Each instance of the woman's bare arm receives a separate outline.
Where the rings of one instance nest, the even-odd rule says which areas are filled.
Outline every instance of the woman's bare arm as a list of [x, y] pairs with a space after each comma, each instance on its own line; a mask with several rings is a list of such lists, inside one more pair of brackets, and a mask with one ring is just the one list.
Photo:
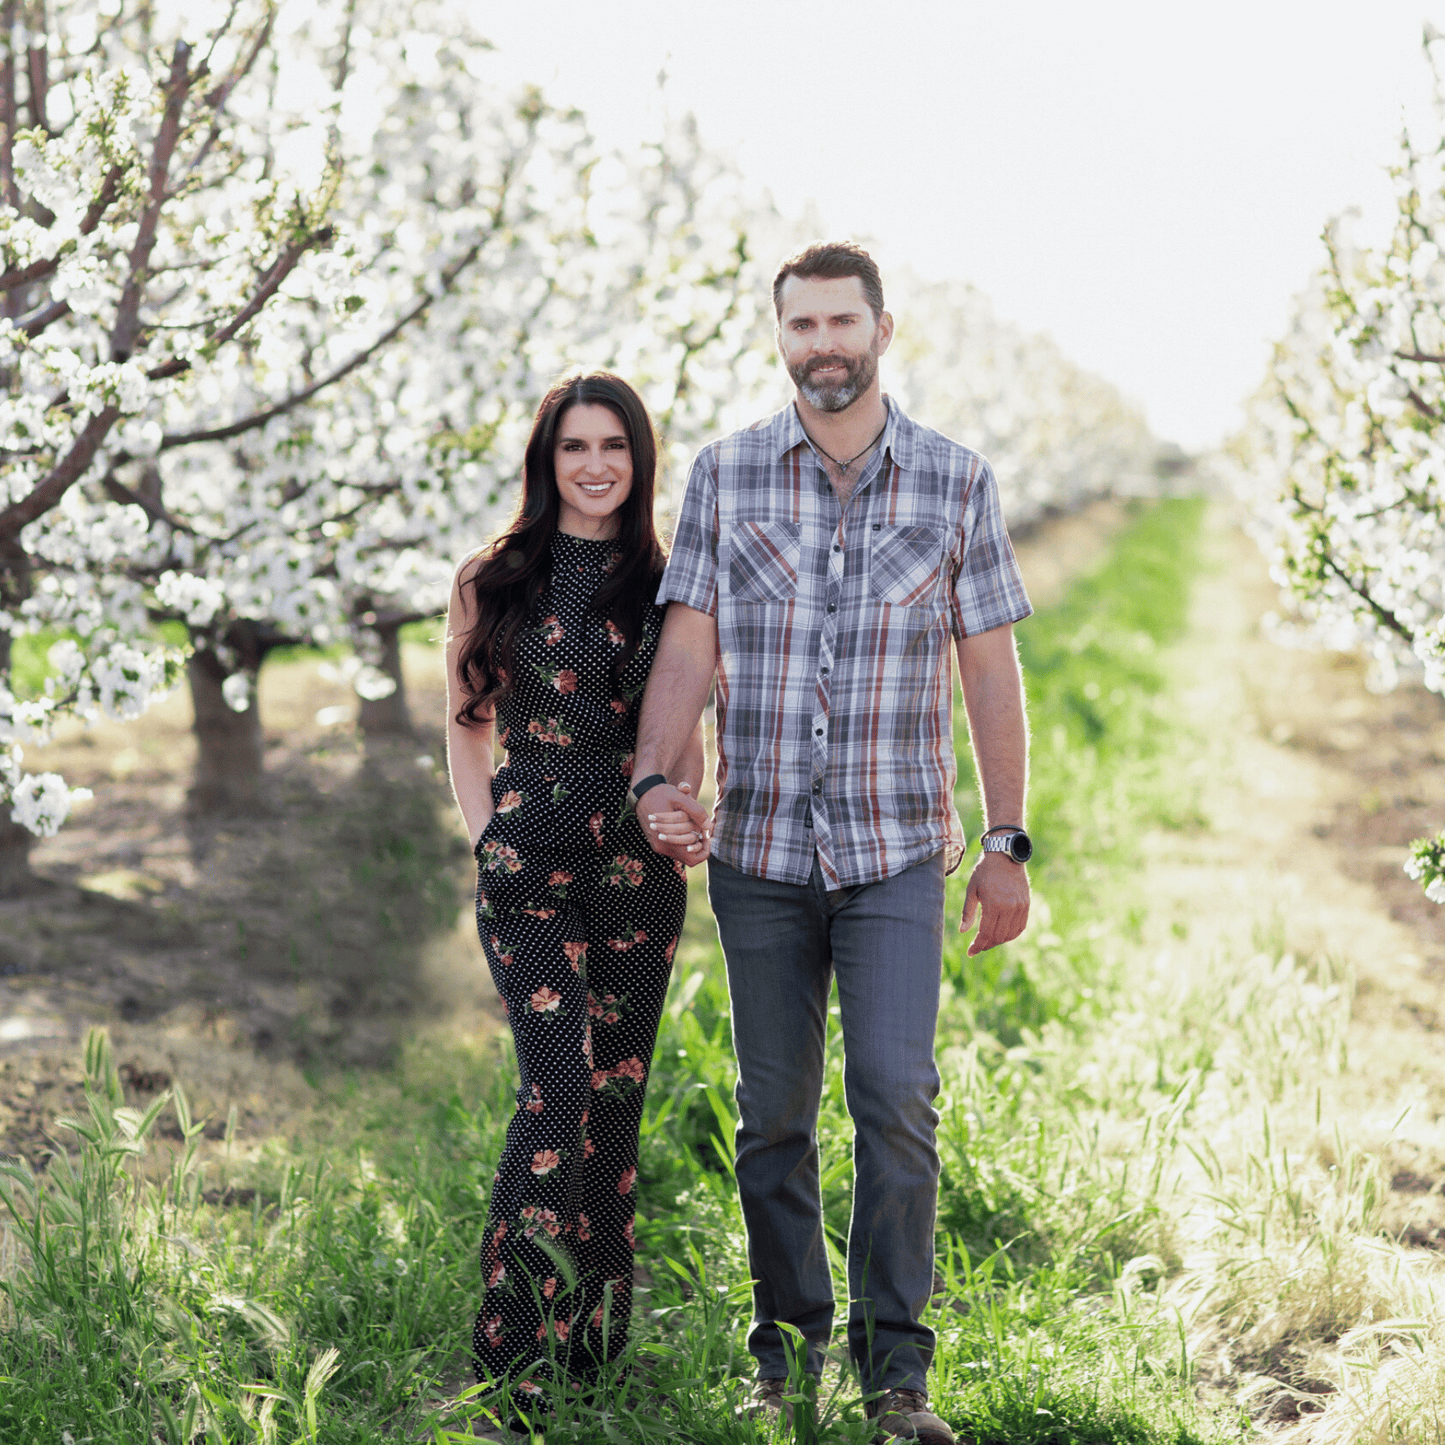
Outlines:
[[459, 568], [448, 606], [446, 633], [447, 707], [447, 760], [450, 782], [474, 849], [493, 812], [491, 785], [495, 770], [495, 719], [489, 711], [477, 725], [465, 726], [457, 721], [457, 714], [467, 698], [457, 669], [462, 645], [473, 621], [461, 584], [470, 579], [479, 563], [475, 558]]

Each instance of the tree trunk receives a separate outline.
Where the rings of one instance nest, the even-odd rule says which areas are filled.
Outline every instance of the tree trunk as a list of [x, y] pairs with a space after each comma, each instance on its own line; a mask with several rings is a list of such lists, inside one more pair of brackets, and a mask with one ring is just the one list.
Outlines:
[[264, 748], [254, 671], [248, 708], [241, 713], [232, 709], [223, 697], [222, 686], [230, 672], [212, 650], [196, 649], [187, 665], [194, 712], [194, 730], [199, 748], [189, 802], [193, 811], [203, 813], [248, 811], [256, 805], [263, 766]]
[[400, 629], [407, 621], [414, 620], [410, 615], [393, 617], [383, 614], [370, 624], [381, 644], [378, 668], [395, 683], [395, 689], [388, 696], [377, 699], [361, 698], [358, 719], [359, 726], [368, 740], [380, 738], [412, 738], [414, 732], [407, 704], [401, 662]]
[[[29, 866], [29, 854], [35, 838], [30, 831], [11, 821], [9, 804], [0, 800], [0, 898], [17, 896], [29, 892], [39, 881]], [[8, 630], [0, 626], [0, 679], [7, 681], [12, 658], [12, 639]], [[0, 600], [4, 599], [4, 589], [0, 586]]]
[[[35, 837], [28, 830], [11, 821], [9, 804], [0, 800], [0, 897], [12, 897], [31, 891], [40, 881], [30, 868], [29, 856]], [[29, 561], [15, 539], [11, 538], [0, 544], [0, 607], [13, 608], [29, 593]], [[0, 626], [0, 680], [8, 684], [12, 657], [12, 639], [9, 630]]]
[[0, 898], [20, 896], [31, 891], [40, 881], [30, 868], [29, 855], [35, 837], [28, 830], [12, 822], [6, 806], [0, 813]]

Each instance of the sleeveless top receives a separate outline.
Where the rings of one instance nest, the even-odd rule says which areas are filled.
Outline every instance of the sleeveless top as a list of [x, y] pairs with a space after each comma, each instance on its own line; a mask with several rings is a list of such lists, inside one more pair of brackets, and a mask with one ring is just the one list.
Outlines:
[[626, 804], [642, 696], [655, 653], [664, 609], [653, 603], [643, 614], [643, 639], [615, 687], [610, 669], [625, 640], [616, 625], [592, 610], [591, 601], [618, 560], [614, 540], [581, 538], [557, 531], [551, 545], [551, 577], [514, 643], [514, 674], [510, 691], [497, 705], [497, 733], [508, 754], [492, 783], [495, 815], [482, 839], [536, 853], [538, 846], [590, 852], [609, 839], [630, 810]]

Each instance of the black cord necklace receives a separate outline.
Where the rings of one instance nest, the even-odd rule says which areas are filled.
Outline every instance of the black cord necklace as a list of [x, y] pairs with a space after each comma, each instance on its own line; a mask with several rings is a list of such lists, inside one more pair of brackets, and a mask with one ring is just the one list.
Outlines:
[[886, 430], [887, 424], [886, 419], [884, 425], [871, 441], [859, 452], [845, 462], [835, 458], [825, 451], [818, 442], [809, 435], [809, 439], [814, 448], [828, 461], [838, 468], [840, 472], [845, 473], [857, 462], [871, 451], [881, 438]]

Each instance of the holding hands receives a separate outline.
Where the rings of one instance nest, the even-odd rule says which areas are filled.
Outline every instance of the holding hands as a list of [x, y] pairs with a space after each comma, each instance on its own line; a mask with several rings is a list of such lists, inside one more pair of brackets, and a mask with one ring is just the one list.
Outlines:
[[710, 854], [712, 827], [707, 811], [692, 797], [690, 783], [675, 785], [659, 783], [638, 798], [637, 813], [653, 851], [691, 866], [703, 862]]

